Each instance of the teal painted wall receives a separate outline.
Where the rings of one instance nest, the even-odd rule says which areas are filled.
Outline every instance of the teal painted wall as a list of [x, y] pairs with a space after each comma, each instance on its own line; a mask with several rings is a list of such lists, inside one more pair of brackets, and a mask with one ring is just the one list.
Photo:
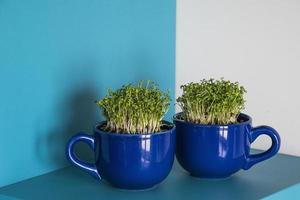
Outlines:
[[[0, 139], [0, 186], [45, 173], [67, 165], [64, 154], [65, 143], [69, 137], [80, 130], [91, 131], [94, 123], [100, 119], [100, 112], [93, 102], [104, 95], [109, 87], [116, 88], [125, 83], [137, 81], [141, 79], [150, 79], [158, 82], [163, 89], [170, 89], [172, 97], [174, 97], [175, 61], [175, 0], [53, 0], [49, 1], [31, 0], [24, 1], [12, 0], [0, 0]], [[174, 111], [173, 105], [169, 111], [168, 118]]]

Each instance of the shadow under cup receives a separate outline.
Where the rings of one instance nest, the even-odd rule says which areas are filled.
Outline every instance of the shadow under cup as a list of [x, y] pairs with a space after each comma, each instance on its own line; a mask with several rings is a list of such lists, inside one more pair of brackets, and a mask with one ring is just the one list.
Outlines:
[[[261, 126], [253, 128], [251, 117], [245, 114], [241, 114], [239, 115], [237, 124], [223, 125], [204, 125], [187, 122], [181, 119], [182, 113], [178, 113], [172, 118], [176, 126], [176, 157], [181, 166], [193, 176], [204, 178], [225, 178], [242, 169], [248, 169], [257, 163], [265, 160], [275, 155], [278, 151], [280, 147], [280, 138], [278, 133], [272, 128], [268, 126]], [[250, 155], [250, 145], [258, 136], [263, 134], [268, 135], [272, 141], [271, 147], [265, 152], [253, 155]]]
[[[171, 170], [174, 161], [175, 147], [175, 126], [167, 122], [163, 122], [167, 125], [168, 129], [165, 131], [157, 133], [143, 134], [127, 134], [111, 133], [103, 131], [99, 128], [106, 122], [102, 122], [95, 127], [93, 136], [82, 133], [80, 133], [71, 138], [67, 146], [67, 156], [73, 164], [85, 170], [93, 176], [99, 179], [103, 178], [112, 185], [119, 188], [137, 190], [151, 188], [163, 181], [168, 175]], [[84, 162], [78, 159], [74, 153], [74, 144], [78, 141], [82, 141], [87, 143], [94, 150], [96, 163], [94, 164]]]

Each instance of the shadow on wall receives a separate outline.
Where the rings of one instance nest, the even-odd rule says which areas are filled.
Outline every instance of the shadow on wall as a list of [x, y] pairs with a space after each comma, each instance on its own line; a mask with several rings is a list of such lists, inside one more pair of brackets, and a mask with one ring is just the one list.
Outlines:
[[[95, 67], [89, 67], [80, 66], [76, 67], [71, 67], [72, 73], [67, 73], [68, 77], [64, 77], [63, 82], [61, 87], [65, 87], [57, 99], [56, 104], [56, 108], [52, 116], [54, 119], [53, 127], [48, 127], [48, 131], [46, 130], [43, 134], [37, 133], [37, 139], [35, 143], [36, 154], [37, 160], [50, 169], [63, 167], [68, 164], [65, 154], [65, 150], [67, 142], [72, 136], [81, 131], [90, 134], [92, 134], [94, 124], [100, 118], [100, 111], [94, 102], [99, 98], [99, 89], [96, 87], [97, 83], [93, 82], [93, 78], [96, 74], [95, 71]], [[79, 143], [75, 146], [75, 150], [80, 159], [92, 162], [94, 161], [94, 154], [90, 148], [85, 143]], [[67, 80], [74, 75], [73, 80]]]

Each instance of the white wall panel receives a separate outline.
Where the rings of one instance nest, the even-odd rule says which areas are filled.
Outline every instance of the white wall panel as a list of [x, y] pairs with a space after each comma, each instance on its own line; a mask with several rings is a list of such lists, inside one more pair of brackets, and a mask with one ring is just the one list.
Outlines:
[[[246, 97], [247, 101], [245, 112], [252, 116], [254, 125], [267, 124], [277, 129], [281, 136], [282, 140], [281, 152], [300, 156], [300, 132], [298, 128], [299, 121], [300, 99], [300, 1], [294, 0], [255, 0], [233, 1], [225, 0], [221, 1], [211, 0], [177, 0], [177, 25], [176, 96], [181, 94], [179, 86], [185, 83], [211, 77], [218, 78], [222, 77], [234, 81], [238, 81], [245, 86], [248, 91]], [[252, 146], [261, 149], [267, 149], [271, 143], [267, 137], [262, 137]]]

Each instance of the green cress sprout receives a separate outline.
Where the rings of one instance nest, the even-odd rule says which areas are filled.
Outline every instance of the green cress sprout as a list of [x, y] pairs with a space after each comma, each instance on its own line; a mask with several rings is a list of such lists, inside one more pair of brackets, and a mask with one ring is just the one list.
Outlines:
[[161, 129], [162, 121], [163, 117], [168, 110], [170, 103], [170, 97], [168, 92], [165, 93], [161, 91], [155, 83], [149, 80], [146, 84], [142, 81], [135, 85], [130, 84], [122, 86], [120, 89], [114, 91], [110, 89], [107, 95], [102, 99], [95, 103], [102, 109], [104, 117], [107, 119], [106, 125], [103, 129], [110, 132], [123, 133], [135, 134], [152, 133], [159, 132]]
[[190, 83], [181, 86], [183, 93], [181, 97], [177, 98], [177, 101], [183, 112], [181, 118], [186, 121], [199, 124], [214, 124], [221, 125], [232, 124], [237, 123], [238, 116], [244, 108], [244, 102], [245, 104], [244, 95], [246, 92], [245, 88], [237, 82], [233, 83], [222, 78], [219, 80], [210, 79], [208, 80], [204, 79], [197, 83]]

